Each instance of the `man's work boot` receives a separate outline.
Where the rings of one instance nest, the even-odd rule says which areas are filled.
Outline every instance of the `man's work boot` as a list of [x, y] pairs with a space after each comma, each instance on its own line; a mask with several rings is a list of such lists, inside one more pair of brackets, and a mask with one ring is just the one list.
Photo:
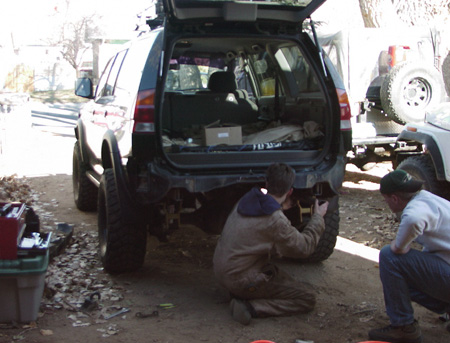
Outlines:
[[374, 329], [369, 332], [369, 339], [376, 341], [381, 341], [395, 343], [422, 343], [422, 337], [420, 328], [417, 321], [412, 322], [414, 323], [408, 325], [402, 326], [394, 326], [390, 325], [383, 328], [378, 329]]
[[247, 306], [243, 301], [233, 298], [230, 303], [230, 306], [231, 314], [234, 320], [242, 324], [243, 325], [248, 325], [250, 322], [252, 317], [250, 312]]

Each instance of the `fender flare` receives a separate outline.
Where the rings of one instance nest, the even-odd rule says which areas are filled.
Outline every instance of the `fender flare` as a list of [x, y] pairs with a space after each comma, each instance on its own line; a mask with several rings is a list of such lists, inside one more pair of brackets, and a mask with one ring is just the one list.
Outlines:
[[130, 223], [136, 222], [135, 221], [134, 209], [136, 208], [134, 200], [131, 195], [127, 180], [122, 163], [122, 160], [117, 140], [112, 130], [109, 130], [104, 134], [102, 146], [102, 163], [104, 169], [113, 168], [115, 183], [118, 191], [120, 203], [123, 210], [124, 221]]
[[88, 157], [89, 156], [86, 149], [85, 138], [85, 134], [83, 121], [79, 118], [76, 125], [74, 129], [75, 133], [75, 138], [78, 140], [81, 154], [82, 161], [85, 162], [89, 160]]
[[415, 141], [420, 143], [426, 145], [428, 153], [431, 157], [436, 173], [437, 180], [444, 181], [446, 180], [445, 173], [445, 168], [443, 159], [438, 146], [436, 142], [432, 136], [422, 133], [406, 131], [402, 131], [398, 136], [397, 141], [402, 140], [411, 141]]

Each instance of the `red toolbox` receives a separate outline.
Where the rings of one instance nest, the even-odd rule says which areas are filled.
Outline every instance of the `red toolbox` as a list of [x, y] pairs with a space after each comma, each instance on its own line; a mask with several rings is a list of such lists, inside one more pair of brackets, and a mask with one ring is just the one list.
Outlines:
[[17, 259], [18, 255], [17, 256], [18, 247], [26, 226], [26, 205], [21, 203], [4, 203], [0, 202], [0, 260], [12, 260]]

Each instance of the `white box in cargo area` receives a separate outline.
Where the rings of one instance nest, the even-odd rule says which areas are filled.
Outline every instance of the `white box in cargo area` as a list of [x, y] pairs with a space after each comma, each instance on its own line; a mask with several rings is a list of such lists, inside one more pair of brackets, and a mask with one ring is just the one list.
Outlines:
[[210, 126], [212, 125], [204, 127], [204, 132], [205, 144], [209, 146], [212, 145], [219, 145], [223, 144], [228, 145], [242, 145], [242, 130], [241, 126], [232, 125]]

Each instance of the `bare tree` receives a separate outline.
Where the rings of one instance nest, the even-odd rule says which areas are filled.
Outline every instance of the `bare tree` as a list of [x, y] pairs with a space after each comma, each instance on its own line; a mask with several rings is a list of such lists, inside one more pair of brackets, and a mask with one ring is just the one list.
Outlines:
[[98, 30], [94, 24], [96, 15], [95, 14], [88, 16], [84, 16], [74, 22], [67, 22], [62, 28], [61, 36], [58, 45], [62, 47], [61, 53], [63, 57], [76, 71], [78, 78], [79, 74], [79, 68], [83, 54], [90, 48], [90, 43], [89, 43], [98, 32]]
[[370, 27], [407, 26], [415, 26], [426, 25], [431, 22], [442, 21], [449, 15], [449, 8], [450, 0], [366, 0], [359, 0], [362, 16], [366, 27]]
[[79, 71], [83, 55], [91, 46], [91, 41], [100, 35], [100, 28], [95, 24], [101, 20], [99, 15], [95, 13], [84, 13], [80, 15], [75, 11], [71, 11], [71, 0], [65, 0], [64, 5], [56, 9], [53, 19], [58, 23], [53, 37], [49, 39], [50, 45], [57, 46], [61, 48], [62, 57], [75, 69], [77, 78], [79, 75]]

